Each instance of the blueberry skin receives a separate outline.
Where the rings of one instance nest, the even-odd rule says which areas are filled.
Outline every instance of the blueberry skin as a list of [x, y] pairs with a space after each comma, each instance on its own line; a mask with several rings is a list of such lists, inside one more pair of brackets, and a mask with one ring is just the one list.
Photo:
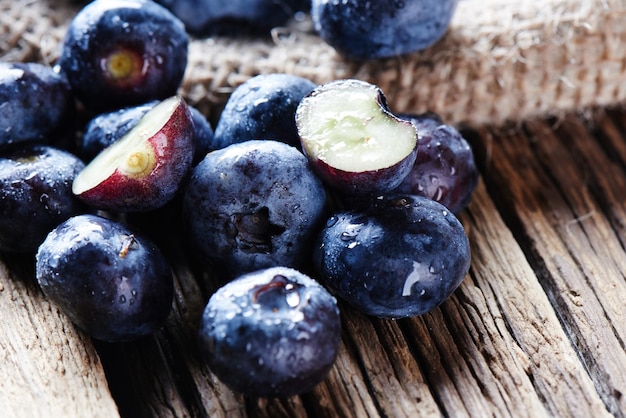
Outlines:
[[296, 395], [310, 390], [325, 378], [335, 362], [341, 338], [340, 314], [334, 297], [316, 281], [294, 269], [275, 267], [244, 275], [224, 285], [211, 297], [204, 311], [199, 332], [199, 346], [210, 368], [221, 381], [235, 391], [251, 397], [278, 397]]
[[254, 140], [231, 145], [223, 149], [211, 152], [195, 167], [184, 191], [182, 208], [188, 242], [199, 258], [229, 278], [258, 269], [280, 265], [297, 268], [309, 260], [314, 239], [326, 217], [326, 193], [321, 181], [312, 173], [305, 156], [295, 148], [281, 142], [269, 140]]
[[400, 318], [421, 315], [435, 308], [451, 295], [467, 274], [470, 264], [470, 252], [469, 241], [459, 220], [447, 209], [436, 201], [419, 196], [400, 195], [387, 198], [367, 211], [340, 212], [330, 218], [319, 237], [318, 242], [313, 254], [314, 264], [324, 284], [340, 298], [344, 299], [358, 311], [367, 315], [384, 318]]
[[295, 121], [295, 113], [300, 101], [314, 89], [317, 85], [308, 79], [294, 75], [279, 73], [257, 75], [249, 79], [235, 89], [226, 104], [216, 125], [213, 145], [215, 149], [223, 148], [231, 144], [256, 139], [271, 139], [280, 141], [299, 148], [300, 142]]
[[70, 126], [75, 114], [75, 107], [74, 98], [67, 80], [51, 68], [39, 63], [28, 63], [0, 62], [0, 147], [14, 143], [29, 141], [44, 143], [51, 143], [55, 136], [60, 135]]
[[186, 70], [189, 39], [182, 22], [165, 8], [150, 0], [95, 0], [81, 9], [71, 22], [61, 44], [58, 68], [66, 75], [77, 98], [90, 110], [100, 112], [167, 98], [176, 94]]
[[444, 123], [439, 116], [431, 113], [422, 114], [401, 114], [397, 116], [412, 122], [418, 131], [418, 149], [416, 161], [411, 171], [394, 191], [395, 193], [416, 194], [438, 201], [456, 215], [467, 207], [478, 183], [479, 175], [475, 162], [473, 151], [469, 144], [457, 129]]
[[197, 165], [206, 155], [209, 152], [214, 148], [213, 144], [214, 140], [214, 131], [212, 126], [205, 115], [196, 108], [192, 106], [188, 106], [192, 117], [194, 128], [194, 154], [192, 162], [192, 166]]
[[61, 222], [74, 215], [85, 212], [86, 208], [73, 194], [71, 188], [72, 181], [84, 167], [83, 162], [77, 157], [65, 151], [46, 145], [30, 144], [20, 144], [0, 152], [0, 250], [9, 252], [22, 253], [35, 252], [48, 233]]
[[[130, 131], [148, 111], [156, 105], [159, 101], [151, 101], [141, 104], [127, 107], [99, 114], [91, 119], [86, 126], [81, 142], [80, 149], [81, 158], [87, 162], [91, 161], [97, 154]], [[200, 161], [212, 147], [213, 137], [213, 129], [206, 117], [196, 108], [188, 105], [194, 125], [194, 155], [192, 163], [194, 165]]]
[[296, 12], [308, 9], [306, 0], [155, 0], [160, 4], [167, 8], [184, 23], [187, 31], [191, 34], [198, 37], [205, 37], [211, 35], [228, 35], [257, 34], [268, 32], [271, 28], [285, 24]]
[[160, 328], [170, 313], [173, 296], [173, 279], [169, 264], [156, 246], [149, 240], [112, 220], [89, 214], [85, 214], [70, 218], [51, 231], [39, 248], [36, 257], [36, 277], [46, 297], [54, 303], [69, 317], [72, 322], [96, 339], [113, 342], [130, 341], [149, 335]]
[[378, 0], [371, 1], [353, 0], [334, 1], [323, 0], [312, 0], [311, 15], [315, 29], [320, 37], [345, 57], [362, 60], [390, 57], [425, 49], [436, 43], [446, 32], [457, 6], [458, 0]]

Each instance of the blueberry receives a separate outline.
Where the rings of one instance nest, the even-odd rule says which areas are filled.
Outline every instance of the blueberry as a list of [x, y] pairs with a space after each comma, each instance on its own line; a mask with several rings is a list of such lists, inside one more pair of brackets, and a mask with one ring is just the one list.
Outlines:
[[186, 226], [188, 241], [200, 258], [230, 277], [263, 268], [279, 265], [297, 268], [309, 260], [313, 240], [325, 218], [326, 194], [322, 183], [312, 172], [304, 155], [295, 148], [281, 142], [269, 140], [254, 140], [240, 143], [209, 153], [194, 169], [184, 191], [183, 204], [183, 216]]
[[335, 298], [318, 283], [309, 277], [295, 270], [282, 267], [274, 267], [244, 275], [226, 284], [211, 297], [204, 311], [199, 332], [199, 344], [209, 366], [216, 376], [233, 390], [254, 397], [269, 397], [288, 396], [302, 393], [311, 389], [325, 378], [335, 362], [340, 342], [340, 317]]
[[49, 67], [38, 63], [24, 63], [0, 62], [0, 147], [8, 144], [26, 141], [34, 141], [42, 143], [52, 143], [56, 135], [60, 135], [68, 128], [73, 128], [72, 124], [75, 109], [74, 98], [67, 80]]
[[[81, 156], [84, 161], [90, 161], [105, 148], [128, 133], [132, 128], [136, 126], [142, 117], [159, 102], [158, 100], [102, 113], [92, 118], [87, 125], [81, 141]], [[196, 108], [188, 106], [192, 117], [194, 128], [194, 150], [193, 165], [197, 164], [212, 147], [213, 137], [213, 129], [206, 117]]]
[[173, 279], [169, 264], [154, 243], [114, 221], [90, 214], [84, 214], [70, 218], [51, 231], [39, 248], [36, 257], [36, 277], [46, 297], [58, 306], [74, 323], [96, 339], [108, 341], [130, 341], [149, 335], [160, 328], [170, 312], [173, 295]]
[[285, 24], [295, 13], [306, 8], [306, 0], [233, 0], [227, 1], [205, 0], [156, 0], [184, 22], [187, 30], [190, 34], [200, 37], [212, 35], [226, 35], [257, 34], [268, 32], [271, 28]]
[[433, 45], [444, 35], [448, 28], [459, 0], [376, 0], [372, 1], [352, 0], [335, 1], [321, 0], [312, 0], [311, 14], [315, 29], [321, 38], [343, 55], [347, 57], [364, 60], [378, 58], [390, 57], [424, 49]]
[[274, 139], [300, 148], [300, 142], [295, 121], [295, 112], [301, 100], [317, 86], [312, 81], [299, 76], [280, 73], [259, 75], [251, 78], [236, 88], [225, 105], [216, 126], [213, 146], [217, 149], [239, 142], [256, 139]]
[[470, 249], [468, 239], [461, 223], [449, 210], [439, 203], [421, 196], [399, 195], [386, 198], [368, 210], [339, 212], [329, 219], [320, 236], [313, 255], [315, 265], [325, 285], [363, 314], [386, 318], [395, 318], [415, 316], [428, 312], [447, 299], [460, 284], [469, 270], [470, 262]]
[[214, 148], [214, 133], [213, 128], [207, 117], [196, 108], [192, 106], [188, 106], [192, 117], [194, 128], [194, 151], [192, 165], [196, 165], [204, 158], [206, 154]]
[[47, 145], [31, 144], [20, 144], [0, 152], [0, 250], [12, 252], [35, 252], [50, 230], [69, 217], [84, 212], [85, 208], [71, 192], [72, 181], [85, 166], [78, 157], [67, 152]]
[[67, 77], [76, 96], [89, 109], [99, 112], [166, 98], [175, 95], [182, 81], [186, 67], [189, 39], [182, 22], [165, 8], [150, 0], [95, 0], [81, 9], [71, 22], [61, 45], [58, 67]]
[[418, 135], [418, 147], [417, 158], [412, 170], [395, 190], [395, 192], [421, 195], [440, 202], [452, 212], [458, 214], [468, 205], [479, 178], [478, 170], [475, 163], [473, 151], [469, 144], [456, 128], [446, 124], [436, 115], [431, 113], [417, 115], [403, 114], [397, 116], [413, 122], [417, 129]]
[[303, 152], [307, 157], [312, 168], [325, 183], [344, 197], [361, 197], [386, 193], [397, 187], [413, 167], [417, 153], [417, 132], [415, 126], [408, 121], [398, 118], [390, 111], [384, 94], [378, 86], [358, 79], [340, 79], [319, 86], [301, 100], [296, 110], [295, 121]]

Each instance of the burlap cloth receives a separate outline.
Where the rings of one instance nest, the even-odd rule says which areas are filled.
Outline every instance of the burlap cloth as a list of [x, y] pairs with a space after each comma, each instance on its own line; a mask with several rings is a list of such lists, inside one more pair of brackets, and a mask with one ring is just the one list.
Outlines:
[[[193, 39], [190, 45], [189, 64], [181, 92], [187, 100], [211, 116], [215, 116], [234, 88], [258, 73], [285, 72], [300, 75], [321, 83], [340, 78], [359, 78], [379, 85], [385, 92], [392, 110], [399, 112], [435, 111], [450, 123], [467, 125], [498, 124], [544, 114], [549, 115], [596, 106], [619, 105], [626, 99], [626, 0], [461, 0], [448, 33], [438, 44], [428, 50], [395, 58], [362, 63], [345, 60], [315, 35], [308, 19], [296, 21], [284, 28], [276, 28], [268, 38], [231, 39], [227, 38]], [[0, 0], [0, 61], [36, 61], [54, 64], [58, 54], [58, 44], [70, 20], [79, 8], [79, 3], [66, 0]]]

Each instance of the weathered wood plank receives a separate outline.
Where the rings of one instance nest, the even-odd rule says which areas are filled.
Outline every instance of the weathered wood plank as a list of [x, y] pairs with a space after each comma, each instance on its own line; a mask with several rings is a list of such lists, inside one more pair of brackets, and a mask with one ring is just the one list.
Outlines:
[[0, 415], [10, 417], [63, 417], [84, 416], [110, 418], [118, 415], [116, 405], [110, 393], [105, 375], [98, 356], [89, 338], [75, 328], [59, 310], [47, 301], [33, 279], [31, 262], [34, 266], [34, 260], [29, 257], [3, 256], [15, 262], [7, 264], [0, 259]]
[[[469, 332], [478, 351], [470, 359], [481, 355], [496, 379], [501, 381], [508, 396], [506, 400], [507, 409], [517, 416], [527, 413], [531, 416], [537, 416], [540, 408], [535, 402], [539, 399], [550, 416], [606, 416], [606, 410], [594, 388], [592, 382], [560, 323], [558, 313], [554, 310], [535, 272], [525, 260], [522, 250], [509, 229], [505, 227], [491, 200], [476, 199], [462, 218], [469, 226], [472, 249], [472, 281], [466, 281], [454, 297], [464, 308], [464, 328], [485, 327], [483, 331]], [[501, 365], [518, 364], [520, 374], [508, 377], [502, 374]], [[530, 383], [536, 393], [528, 393], [524, 383]], [[454, 334], [463, 335], [463, 329], [454, 329]], [[501, 336], [503, 342], [496, 341]]]
[[[589, 174], [593, 170], [610, 175], [616, 175], [610, 161], [596, 149], [596, 166], [580, 166], [580, 157], [573, 149], [575, 141], [595, 141], [587, 132], [580, 128], [564, 137], [559, 137], [555, 132], [555, 126], [536, 119], [525, 124], [528, 135], [499, 131], [493, 134], [497, 139], [489, 143], [478, 140], [484, 155], [489, 155], [488, 165], [490, 192], [495, 196], [539, 277], [544, 289], [558, 313], [571, 340], [585, 364], [608, 410], [617, 416], [623, 416], [626, 410], [622, 395], [626, 384], [626, 355], [623, 344], [623, 302], [625, 295], [624, 262], [626, 255], [610, 224], [604, 216], [605, 210], [591, 191]], [[562, 128], [568, 121], [560, 121]], [[491, 152], [485, 154], [488, 145]]]

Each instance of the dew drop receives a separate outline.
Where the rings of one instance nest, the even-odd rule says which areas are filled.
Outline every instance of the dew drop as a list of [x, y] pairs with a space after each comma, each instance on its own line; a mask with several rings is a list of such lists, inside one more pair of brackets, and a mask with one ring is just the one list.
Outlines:
[[286, 304], [293, 308], [299, 305], [300, 303], [300, 296], [298, 292], [296, 291], [292, 291], [286, 294]]
[[326, 224], [327, 227], [331, 227], [335, 225], [338, 221], [339, 218], [338, 217], [333, 215], [328, 220]]
[[26, 180], [30, 180], [37, 176], [39, 173], [36, 171], [34, 171], [30, 173], [23, 179]]
[[342, 232], [340, 239], [343, 241], [349, 241], [353, 239], [355, 235], [348, 232]]

